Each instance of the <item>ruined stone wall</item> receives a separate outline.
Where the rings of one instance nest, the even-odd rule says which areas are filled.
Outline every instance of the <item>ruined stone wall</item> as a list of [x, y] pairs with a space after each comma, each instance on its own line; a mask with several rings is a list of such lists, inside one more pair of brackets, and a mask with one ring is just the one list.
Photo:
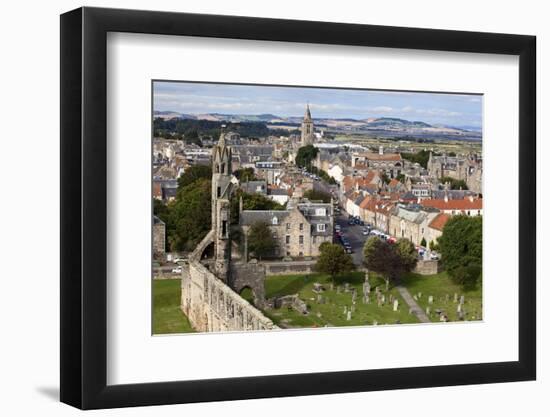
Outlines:
[[314, 273], [313, 268], [316, 262], [317, 261], [279, 261], [275, 262], [263, 262], [265, 269], [266, 275], [280, 275], [305, 274]]
[[187, 317], [195, 330], [202, 332], [233, 331], [269, 330], [277, 328], [270, 319], [265, 316], [257, 309], [241, 297], [227, 285], [219, 279], [201, 263], [192, 259], [183, 269], [182, 280], [182, 286], [181, 309]]
[[439, 271], [439, 262], [436, 260], [419, 260], [413, 272], [418, 274], [425, 275], [430, 275], [437, 274]]

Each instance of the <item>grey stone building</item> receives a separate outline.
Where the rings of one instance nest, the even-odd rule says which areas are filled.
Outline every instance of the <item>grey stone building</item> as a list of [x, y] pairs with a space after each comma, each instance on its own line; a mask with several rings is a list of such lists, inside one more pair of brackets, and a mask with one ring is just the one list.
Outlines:
[[274, 255], [278, 257], [314, 257], [319, 256], [319, 247], [324, 242], [332, 243], [333, 231], [333, 222], [332, 205], [328, 203], [315, 203], [303, 198], [300, 202], [293, 199], [289, 202], [286, 210], [243, 210], [240, 214], [240, 223], [245, 241], [245, 259], [249, 255], [247, 239], [250, 227], [257, 222], [264, 222], [268, 224], [278, 244], [277, 251]]

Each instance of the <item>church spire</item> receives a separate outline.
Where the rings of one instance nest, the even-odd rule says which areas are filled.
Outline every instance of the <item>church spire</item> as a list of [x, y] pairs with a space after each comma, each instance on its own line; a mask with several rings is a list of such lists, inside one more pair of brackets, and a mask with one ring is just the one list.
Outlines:
[[221, 128], [220, 135], [218, 143], [218, 146], [222, 148], [226, 146], [225, 139], [225, 129], [226, 125], [222, 125]]
[[309, 120], [313, 119], [311, 117], [310, 107], [309, 109], [309, 103], [307, 103], [306, 108], [305, 116], [304, 119], [309, 121]]

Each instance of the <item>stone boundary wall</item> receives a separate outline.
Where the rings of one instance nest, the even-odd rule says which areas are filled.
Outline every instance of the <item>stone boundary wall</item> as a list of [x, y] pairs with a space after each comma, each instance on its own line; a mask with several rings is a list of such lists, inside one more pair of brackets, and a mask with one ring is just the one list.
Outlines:
[[432, 275], [436, 274], [440, 272], [439, 265], [439, 261], [437, 260], [419, 260], [413, 272], [422, 275]]
[[239, 331], [269, 330], [278, 328], [272, 321], [218, 278], [199, 262], [193, 260], [183, 266], [182, 277], [182, 286], [181, 309], [187, 317], [195, 330], [202, 332]]
[[265, 267], [266, 275], [288, 275], [306, 273], [314, 273], [313, 268], [316, 262], [317, 261], [278, 261], [274, 262], [261, 262]]

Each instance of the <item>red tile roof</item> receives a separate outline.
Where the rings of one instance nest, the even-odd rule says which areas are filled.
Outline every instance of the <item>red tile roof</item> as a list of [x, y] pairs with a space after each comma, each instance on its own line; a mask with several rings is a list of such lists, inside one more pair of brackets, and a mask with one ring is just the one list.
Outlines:
[[428, 227], [441, 231], [443, 230], [443, 228], [448, 220], [450, 219], [450, 215], [444, 213], [440, 213], [430, 222]]
[[422, 206], [436, 208], [440, 210], [458, 210], [462, 211], [467, 210], [482, 210], [482, 199], [478, 198], [471, 199], [467, 196], [464, 200], [456, 199], [449, 199], [447, 202], [443, 199], [426, 199], [421, 202]]

